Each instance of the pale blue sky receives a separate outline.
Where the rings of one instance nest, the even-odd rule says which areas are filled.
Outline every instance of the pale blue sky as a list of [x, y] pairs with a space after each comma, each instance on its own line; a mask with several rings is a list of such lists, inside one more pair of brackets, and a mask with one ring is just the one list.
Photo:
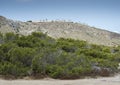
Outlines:
[[91, 26], [93, 26], [104, 29], [120, 33], [120, 0], [0, 0], [0, 15], [4, 16], [10, 19], [23, 21], [32, 20], [41, 20], [45, 19], [52, 20], [70, 20], [75, 22], [79, 22], [87, 24]]

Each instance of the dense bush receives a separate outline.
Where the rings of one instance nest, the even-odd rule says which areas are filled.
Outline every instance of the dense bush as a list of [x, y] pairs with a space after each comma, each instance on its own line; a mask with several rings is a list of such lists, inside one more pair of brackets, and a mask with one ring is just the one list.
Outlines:
[[46, 35], [47, 34], [33, 32], [31, 35], [25, 36], [12, 33], [8, 33], [4, 35], [0, 32], [0, 75], [11, 75], [17, 77], [31, 76], [35, 76], [38, 75], [39, 77], [48, 76], [54, 78], [69, 79], [78, 78], [86, 76], [96, 76], [98, 75], [105, 76], [105, 73], [108, 77], [111, 73], [117, 72], [118, 70], [117, 68], [120, 61], [120, 46], [116, 47], [110, 47], [98, 45], [90, 44], [84, 41], [75, 40], [71, 39], [67, 39], [61, 38], [56, 40]]

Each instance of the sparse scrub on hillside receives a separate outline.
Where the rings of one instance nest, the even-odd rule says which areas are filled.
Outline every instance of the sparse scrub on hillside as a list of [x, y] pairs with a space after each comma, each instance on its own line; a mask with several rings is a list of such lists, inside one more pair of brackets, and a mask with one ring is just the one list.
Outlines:
[[46, 35], [47, 34], [33, 32], [31, 35], [25, 36], [12, 33], [8, 33], [4, 35], [0, 32], [0, 75], [7, 76], [14, 76], [15, 78], [19, 78], [27, 76], [41, 78], [47, 76], [54, 78], [67, 79], [72, 79], [79, 78], [87, 76], [108, 76], [113, 73], [118, 72], [117, 66], [120, 61], [120, 47], [110, 47], [97, 45], [89, 44], [85, 41], [74, 40], [72, 39], [67, 39], [61, 38], [56, 40]]

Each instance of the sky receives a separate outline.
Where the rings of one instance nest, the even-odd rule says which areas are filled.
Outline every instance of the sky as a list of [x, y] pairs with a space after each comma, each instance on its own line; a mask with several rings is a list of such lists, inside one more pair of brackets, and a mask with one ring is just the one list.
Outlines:
[[120, 0], [0, 0], [0, 15], [3, 16], [4, 16], [10, 19], [22, 21], [26, 21], [31, 20], [36, 21], [48, 19], [46, 20], [63, 20], [77, 22], [83, 23], [88, 25], [103, 29], [115, 32], [120, 33]]

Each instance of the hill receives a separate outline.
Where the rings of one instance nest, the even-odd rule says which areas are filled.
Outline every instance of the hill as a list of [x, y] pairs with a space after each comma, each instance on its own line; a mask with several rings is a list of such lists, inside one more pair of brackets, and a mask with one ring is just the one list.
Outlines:
[[62, 21], [52, 21], [46, 22], [48, 21], [42, 22], [44, 21], [38, 22], [37, 22], [27, 21], [29, 22], [14, 21], [6, 18], [2, 16], [0, 16], [0, 32], [4, 33], [8, 32], [12, 32], [24, 35], [28, 35], [32, 33], [33, 32], [40, 32], [47, 33], [47, 35], [51, 36], [49, 37], [58, 38], [62, 38], [60, 37], [66, 38], [70, 38], [80, 40], [88, 41], [89, 43], [101, 45], [112, 46], [120, 45], [120, 34], [119, 34], [112, 32], [100, 29], [79, 23], [68, 22]]

